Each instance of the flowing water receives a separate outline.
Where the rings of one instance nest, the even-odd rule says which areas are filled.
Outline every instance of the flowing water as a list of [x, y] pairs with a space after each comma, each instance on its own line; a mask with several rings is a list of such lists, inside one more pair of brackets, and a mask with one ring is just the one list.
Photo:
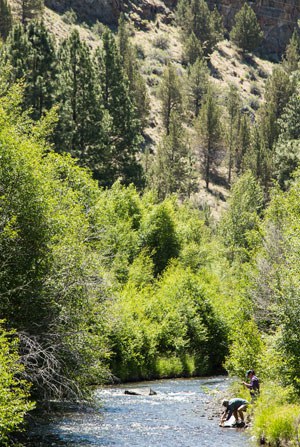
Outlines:
[[[250, 447], [250, 438], [246, 430], [219, 428], [219, 408], [216, 408], [216, 394], [218, 390], [225, 392], [229, 382], [223, 378], [217, 378], [167, 380], [110, 387], [96, 390], [96, 398], [99, 403], [99, 408], [86, 408], [73, 410], [52, 418], [52, 421], [42, 426], [37, 426], [32, 434], [32, 446], [51, 447], [55, 446], [76, 447], [221, 447]], [[150, 387], [158, 394], [144, 396], [124, 394], [125, 389], [136, 388]], [[36, 444], [33, 439], [40, 439]]]

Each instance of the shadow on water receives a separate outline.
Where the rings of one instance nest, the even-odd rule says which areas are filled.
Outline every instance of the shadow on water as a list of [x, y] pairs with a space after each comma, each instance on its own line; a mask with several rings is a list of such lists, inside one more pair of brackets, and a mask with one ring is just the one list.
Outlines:
[[249, 437], [246, 432], [230, 429], [223, 429], [218, 426], [219, 416], [219, 409], [216, 405], [216, 396], [218, 391], [226, 391], [229, 381], [222, 377], [200, 379], [182, 379], [147, 382], [146, 386], [152, 388], [157, 394], [152, 396], [128, 395], [124, 394], [125, 389], [132, 387], [137, 388], [145, 387], [145, 383], [127, 385], [118, 385], [99, 389], [94, 393], [100, 407], [92, 409], [80, 409], [54, 415], [47, 424], [38, 425], [32, 429], [30, 447], [37, 447], [149, 447], [250, 447]]

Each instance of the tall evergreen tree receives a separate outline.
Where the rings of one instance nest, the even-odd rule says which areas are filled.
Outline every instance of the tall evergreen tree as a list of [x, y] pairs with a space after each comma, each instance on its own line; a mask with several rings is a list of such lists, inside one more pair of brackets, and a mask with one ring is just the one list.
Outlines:
[[249, 118], [245, 113], [239, 116], [238, 130], [235, 156], [235, 161], [236, 171], [239, 176], [245, 169], [245, 157], [249, 149], [250, 145], [250, 127]]
[[96, 82], [95, 72], [89, 49], [85, 43], [81, 41], [77, 30], [74, 30], [68, 38], [62, 42], [59, 52], [59, 70], [57, 99], [59, 107], [59, 120], [55, 135], [55, 141], [57, 150], [70, 152], [73, 156], [78, 157], [81, 164], [90, 167], [94, 173], [95, 177], [104, 185], [107, 181], [106, 174], [104, 174], [104, 167], [107, 162], [106, 156], [107, 136], [109, 120], [103, 109], [100, 92]]
[[169, 64], [165, 71], [164, 71], [160, 87], [159, 94], [161, 101], [161, 111], [163, 124], [167, 135], [169, 134], [170, 130], [171, 114], [175, 112], [181, 115], [182, 111], [182, 103], [181, 86], [179, 78], [173, 65]]
[[130, 34], [128, 25], [123, 14], [119, 18], [118, 33], [118, 37], [117, 41], [118, 45], [119, 53], [121, 57], [122, 64], [124, 71], [127, 76], [129, 84], [129, 93], [136, 110], [136, 117], [140, 120], [142, 127], [146, 126], [150, 108], [150, 101], [145, 81], [142, 75], [141, 75], [138, 63], [136, 48], [130, 43]]
[[171, 114], [169, 134], [164, 136], [157, 149], [151, 180], [153, 186], [157, 191], [160, 198], [164, 199], [168, 194], [177, 193], [184, 196], [189, 196], [195, 184], [195, 174], [190, 147], [186, 133], [182, 125], [181, 119], [176, 112]]
[[30, 20], [42, 19], [44, 10], [44, 0], [21, 0], [21, 18], [23, 25], [27, 24]]
[[209, 75], [209, 71], [206, 62], [201, 59], [197, 59], [193, 65], [189, 67], [188, 76], [188, 96], [191, 109], [196, 118], [198, 116], [201, 106], [203, 97], [207, 91]]
[[20, 79], [26, 75], [27, 63], [29, 57], [30, 49], [30, 45], [28, 41], [28, 36], [22, 25], [18, 23], [13, 26], [13, 27], [4, 47], [2, 55], [3, 59], [2, 63], [6, 65], [8, 61], [13, 66], [12, 74], [13, 80]]
[[22, 79], [25, 81], [24, 90], [24, 98], [23, 105], [25, 109], [32, 109], [31, 117], [36, 120], [40, 118], [46, 110], [49, 110], [53, 105], [53, 98], [56, 85], [55, 81], [57, 72], [56, 67], [56, 54], [53, 39], [42, 22], [30, 22], [24, 31], [21, 25], [15, 26], [6, 44], [6, 57], [12, 67], [12, 75], [14, 80]]
[[192, 32], [185, 40], [184, 45], [183, 62], [188, 65], [191, 65], [195, 63], [197, 59], [202, 59], [204, 55], [204, 52], [200, 41], [196, 36], [194, 32]]
[[103, 35], [103, 47], [102, 51], [97, 51], [95, 60], [97, 75], [102, 87], [102, 93], [103, 103], [111, 118], [110, 143], [109, 142], [111, 153], [110, 167], [111, 175], [108, 184], [112, 184], [115, 180], [120, 179], [123, 183], [128, 184], [133, 182], [137, 185], [141, 185], [143, 181], [142, 176], [142, 169], [138, 159], [138, 155], [142, 139], [140, 122], [136, 116], [136, 111], [129, 92], [128, 80], [124, 72], [121, 59], [114, 36], [110, 31], [106, 31]]
[[289, 100], [294, 90], [294, 86], [293, 82], [283, 68], [280, 66], [274, 69], [272, 74], [267, 80], [265, 88], [265, 102], [259, 113], [259, 119], [261, 130], [262, 144], [270, 151], [271, 151], [279, 136], [279, 129], [278, 120], [281, 116], [285, 107]]
[[235, 23], [230, 33], [230, 39], [244, 52], [250, 52], [256, 49], [260, 44], [262, 40], [263, 36], [262, 32], [255, 13], [251, 7], [245, 2], [241, 9], [235, 16]]
[[193, 33], [199, 41], [203, 49], [205, 55], [209, 55], [212, 51], [218, 41], [222, 38], [223, 32], [221, 24], [221, 18], [216, 8], [212, 13], [210, 10], [205, 0], [180, 0], [177, 7], [177, 17], [178, 23], [182, 26], [184, 34], [184, 40], [188, 39], [191, 34]]
[[12, 17], [10, 5], [8, 4], [7, 0], [0, 0], [0, 36], [5, 40], [7, 37], [12, 27], [13, 22]]
[[299, 69], [300, 55], [300, 39], [299, 32], [295, 29], [289, 42], [286, 48], [284, 57], [283, 61], [283, 65], [285, 69], [288, 73], [290, 73]]
[[[265, 88], [265, 101], [258, 112], [256, 129], [254, 134], [252, 134], [252, 141], [254, 136], [255, 137], [251, 144], [251, 152], [254, 151], [253, 155], [254, 159], [259, 160], [260, 166], [256, 166], [252, 172], [259, 173], [266, 195], [271, 187], [271, 182], [275, 175], [274, 168], [274, 148], [278, 140], [280, 131], [279, 120], [287, 103], [293, 92], [295, 87], [293, 81], [282, 67], [283, 66], [279, 66], [274, 69], [272, 74], [267, 80]], [[248, 158], [248, 166], [252, 165]]]
[[206, 188], [208, 189], [214, 167], [219, 163], [222, 156], [222, 141], [220, 119], [220, 110], [212, 91], [212, 86], [210, 86], [204, 99], [203, 105], [196, 123], [197, 139], [197, 144], [199, 151]]
[[279, 120], [279, 125], [280, 133], [278, 141], [275, 147], [275, 162], [276, 176], [282, 188], [286, 188], [289, 186], [292, 174], [299, 166], [300, 162], [300, 94], [296, 91], [291, 97], [284, 110]]
[[226, 138], [227, 148], [228, 170], [228, 175], [227, 180], [229, 185], [231, 184], [233, 163], [234, 161], [234, 154], [236, 146], [237, 137], [238, 125], [240, 118], [241, 101], [236, 87], [235, 85], [231, 84], [227, 96], [226, 101], [226, 105], [228, 117], [227, 126]]
[[259, 180], [264, 187], [266, 187], [269, 177], [270, 179], [271, 163], [271, 153], [265, 146], [262, 141], [261, 128], [259, 124], [255, 124], [251, 130], [250, 145], [246, 162], [246, 168], [250, 169], [250, 170], [257, 180]]
[[223, 216], [220, 225], [220, 232], [223, 237], [224, 243], [227, 250], [227, 256], [232, 261], [236, 258], [243, 262], [248, 261], [250, 256], [252, 246], [251, 245], [253, 238], [249, 237], [252, 230], [258, 230], [260, 222], [259, 217], [262, 210], [263, 202], [263, 195], [261, 187], [254, 177], [250, 172], [246, 172], [237, 180], [232, 189], [232, 194], [229, 203], [229, 208]]

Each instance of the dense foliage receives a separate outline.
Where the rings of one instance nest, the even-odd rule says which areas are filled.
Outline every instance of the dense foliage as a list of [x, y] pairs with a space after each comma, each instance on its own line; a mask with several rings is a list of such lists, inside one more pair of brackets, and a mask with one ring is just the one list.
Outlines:
[[[1, 44], [0, 105], [0, 307], [1, 322], [0, 339], [0, 435], [3, 442], [22, 423], [25, 413], [42, 400], [88, 398], [91, 385], [115, 381], [212, 374], [224, 371], [242, 378], [246, 369], [255, 368], [263, 383], [262, 392], [254, 408], [254, 432], [273, 445], [297, 438], [300, 388], [299, 281], [299, 196], [300, 180], [299, 37], [294, 32], [283, 59], [266, 81], [263, 101], [255, 114], [246, 107], [236, 87], [229, 85], [227, 91], [220, 92], [210, 80], [209, 57], [225, 32], [217, 10], [210, 11], [204, 0], [179, 0], [176, 14], [183, 36], [182, 63], [167, 60], [155, 93], [161, 127], [155, 150], [147, 152], [147, 128], [150, 106], [147, 86], [139, 70], [139, 51], [131, 42], [132, 27], [122, 15], [117, 36], [103, 26], [96, 50], [91, 50], [75, 28], [62, 42], [54, 41], [42, 20], [43, 2], [39, 0], [23, 0], [19, 22], [12, 27], [10, 10], [5, 0], [0, 0], [0, 31], [5, 41]], [[254, 50], [260, 42], [260, 31], [253, 11], [246, 3], [238, 15], [230, 37], [245, 53]], [[207, 191], [216, 179], [224, 184], [230, 197], [220, 220], [214, 220], [207, 206], [194, 195], [203, 181]]]

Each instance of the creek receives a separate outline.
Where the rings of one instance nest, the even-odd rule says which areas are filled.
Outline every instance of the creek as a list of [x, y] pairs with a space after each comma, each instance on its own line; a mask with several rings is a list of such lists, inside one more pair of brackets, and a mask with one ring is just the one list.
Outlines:
[[[215, 447], [247, 447], [251, 446], [250, 437], [246, 430], [222, 428], [218, 426], [220, 409], [216, 405], [218, 392], [226, 393], [229, 381], [223, 377], [165, 380], [107, 387], [96, 390], [95, 396], [99, 406], [92, 408], [76, 408], [70, 409], [62, 414], [54, 414], [49, 422], [35, 426], [31, 433], [31, 446], [52, 447], [56, 446], [65, 447]], [[158, 394], [144, 396], [124, 394], [125, 389], [144, 387], [150, 387]]]

